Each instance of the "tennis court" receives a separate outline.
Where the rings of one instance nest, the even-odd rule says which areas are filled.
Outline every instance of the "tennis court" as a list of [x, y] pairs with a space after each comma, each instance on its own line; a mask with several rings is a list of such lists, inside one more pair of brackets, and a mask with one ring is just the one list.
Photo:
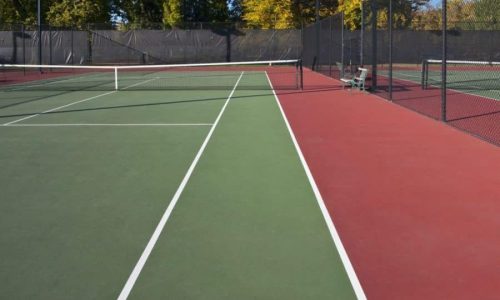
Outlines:
[[[121, 80], [119, 90], [113, 90], [114, 81], [104, 72], [75, 73], [9, 84], [0, 91], [1, 104], [0, 151], [2, 198], [0, 210], [2, 257], [0, 276], [2, 282], [2, 298], [70, 299], [111, 298], [148, 299], [166, 297], [173, 299], [238, 299], [273, 298], [290, 299], [363, 298], [363, 293], [278, 102], [271, 81], [283, 89], [298, 78], [294, 67], [253, 66], [228, 70], [177, 72], [147, 72]], [[176, 84], [166, 86], [172, 77]]]

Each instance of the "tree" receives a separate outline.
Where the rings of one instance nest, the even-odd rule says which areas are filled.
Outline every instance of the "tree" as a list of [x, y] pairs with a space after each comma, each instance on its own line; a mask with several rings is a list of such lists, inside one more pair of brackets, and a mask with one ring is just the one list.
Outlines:
[[436, 8], [429, 5], [422, 9], [415, 11], [412, 17], [411, 28], [415, 30], [440, 30], [442, 25], [441, 18], [441, 13], [442, 13], [441, 9]]
[[[37, 24], [37, 0], [0, 0], [0, 21], [7, 23], [22, 23], [28, 25], [32, 25]], [[42, 12], [45, 12], [46, 12], [53, 1], [47, 1], [41, 1], [42, 8]], [[44, 18], [45, 14], [43, 13], [42, 16], [42, 23], [44, 23]]]
[[184, 0], [183, 3], [183, 9], [182, 9], [184, 21], [189, 22], [225, 22], [229, 20], [229, 14], [228, 3], [224, 0]]
[[163, 24], [164, 24], [170, 27], [174, 27], [179, 26], [182, 22], [183, 17], [182, 14], [182, 0], [165, 0], [163, 3]]
[[[367, 0], [340, 0], [338, 12], [344, 12], [344, 20], [347, 28], [352, 30], [361, 28], [361, 5], [364, 4], [365, 21], [370, 28], [371, 24], [369, 21], [372, 17], [371, 1]], [[392, 0], [393, 24], [394, 28], [406, 28], [410, 27], [415, 12], [423, 6], [427, 4], [429, 0]], [[389, 0], [377, 0], [377, 28], [388, 28], [389, 12]]]
[[117, 15], [121, 18], [127, 23], [134, 25], [134, 26], [145, 27], [152, 24], [162, 23], [164, 17], [163, 10], [163, 5], [162, 0], [114, 0], [113, 7], [113, 13]]
[[242, 19], [243, 9], [242, 4], [242, 0], [228, 0], [229, 19], [232, 21], [241, 21]]
[[295, 23], [295, 16], [293, 10], [292, 1], [288, 0], [270, 0], [266, 1], [256, 0], [243, 0], [243, 18], [247, 23], [248, 26], [252, 27], [268, 29], [272, 28], [281, 29], [294, 27]]
[[[275, 28], [300, 28], [301, 24], [307, 25], [316, 22], [316, 0], [269, 0], [265, 1], [253, 0], [243, 0], [243, 18], [250, 27]], [[322, 18], [332, 15], [336, 12], [338, 4], [337, 0], [321, 0], [319, 14], [321, 19]]]
[[362, 0], [340, 0], [338, 8], [338, 11], [344, 13], [344, 23], [347, 28], [352, 30], [361, 29], [361, 10]]
[[478, 25], [479, 29], [494, 29], [499, 30], [500, 14], [500, 0], [478, 0], [473, 4], [474, 14], [475, 20], [479, 21]]
[[82, 29], [86, 24], [93, 23], [108, 23], [110, 19], [109, 13], [110, 9], [108, 2], [104, 0], [97, 1], [93, 0], [81, 0], [77, 1], [71, 0], [64, 0], [60, 1], [56, 1], [50, 6], [48, 11], [46, 14], [46, 21], [51, 25], [56, 26], [71, 27], [75, 26]]
[[474, 29], [475, 25], [474, 18], [474, 2], [466, 0], [448, 0], [447, 5], [447, 23], [449, 29]]
[[[294, 11], [298, 22], [298, 25], [303, 24], [313, 24], [316, 20], [316, 0], [293, 0]], [[339, 4], [338, 0], [320, 0], [320, 8], [319, 12], [320, 18], [324, 18], [332, 15], [336, 13], [338, 8]]]

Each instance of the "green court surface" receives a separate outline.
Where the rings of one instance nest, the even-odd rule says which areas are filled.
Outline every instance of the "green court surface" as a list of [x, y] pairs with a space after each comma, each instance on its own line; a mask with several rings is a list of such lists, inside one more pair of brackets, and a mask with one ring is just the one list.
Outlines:
[[[500, 90], [496, 87], [500, 74], [498, 68], [488, 70], [487, 68], [483, 70], [448, 70], [447, 75], [447, 88], [461, 93], [479, 96], [495, 100], [500, 100]], [[393, 72], [393, 78], [396, 80], [401, 80], [419, 84], [422, 83], [422, 70], [400, 69], [402, 70], [394, 69]], [[429, 70], [427, 75], [429, 79], [427, 83], [429, 86], [440, 87], [441, 83], [441, 71]], [[382, 70], [378, 73], [383, 76], [389, 76], [388, 70]]]
[[[20, 90], [0, 91], [0, 135], [2, 142], [0, 153], [2, 193], [0, 204], [0, 257], [0, 299], [182, 299], [355, 299], [357, 283], [328, 223], [307, 173], [265, 74], [234, 73], [229, 79], [234, 89], [131, 90], [117, 91], [88, 90], [82, 91]], [[239, 88], [254, 85], [268, 86], [262, 90]], [[128, 85], [140, 85], [141, 81], [126, 81]]]

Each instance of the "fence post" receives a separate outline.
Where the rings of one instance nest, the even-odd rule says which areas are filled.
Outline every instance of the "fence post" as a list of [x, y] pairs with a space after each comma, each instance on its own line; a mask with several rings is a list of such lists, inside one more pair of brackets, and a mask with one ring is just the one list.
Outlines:
[[231, 62], [232, 58], [232, 43], [231, 39], [233, 30], [231, 24], [225, 24], [224, 27], [225, 27], [226, 35], [225, 37], [226, 41], [226, 62]]
[[389, 29], [389, 81], [389, 100], [393, 101], [393, 52], [392, 54], [393, 48], [393, 11], [392, 13], [393, 7], [393, 1], [391, 0], [389, 2], [389, 25], [388, 23]]
[[48, 34], [49, 33], [48, 37], [49, 41], [49, 65], [51, 65], [53, 64], [52, 57], [52, 29], [51, 25], [48, 25], [49, 29], [49, 30]]
[[[26, 42], [25, 29], [25, 25], [23, 24], [21, 25], [22, 35], [22, 47], [23, 61], [23, 65], [27, 64], [26, 63]], [[23, 67], [23, 72], [25, 76], [26, 73], [26, 69], [27, 68]]]
[[92, 45], [92, 39], [93, 35], [90, 26], [90, 24], [87, 24], [87, 38], [88, 56], [88, 64], [91, 65], [92, 63], [92, 55], [93, 57], [92, 50], [93, 52]]
[[360, 38], [360, 66], [363, 67], [364, 65], [364, 33], [365, 29], [364, 24], [364, 0], [361, 0], [361, 19]]
[[328, 42], [328, 56], [329, 72], [329, 76], [332, 77], [332, 44], [333, 40], [332, 36], [333, 28], [332, 30], [333, 17], [329, 17]]
[[[42, 28], [41, 24], [38, 24], [38, 64], [41, 65], [42, 65]], [[41, 74], [42, 70], [40, 67], [40, 72]]]
[[298, 49], [299, 51], [299, 56], [297, 56], [304, 60], [304, 22], [305, 21], [301, 20], [300, 39], [300, 49]]
[[315, 3], [315, 14], [316, 40], [316, 49], [315, 54], [317, 58], [317, 62], [321, 67], [320, 50], [321, 45], [320, 40], [320, 32], [321, 28], [320, 17], [319, 10], [320, 12], [320, 0], [316, 0]]
[[442, 0], [442, 51], [441, 80], [441, 118], [443, 122], [447, 122], [447, 115], [446, 111], [447, 99], [446, 91], [447, 87], [447, 0]]
[[342, 70], [340, 70], [340, 76], [341, 78], [345, 77], [344, 74], [345, 67], [344, 54], [344, 45], [345, 47], [344, 40], [344, 14], [345, 13], [341, 12], [341, 62]]
[[75, 27], [71, 26], [71, 64], [74, 65], [74, 28]]
[[372, 0], [371, 2], [372, 14], [372, 74], [371, 78], [372, 82], [372, 91], [376, 91], [377, 87], [377, 65], [378, 61], [377, 56], [377, 44], [378, 46], [377, 39], [377, 5], [376, 0]]

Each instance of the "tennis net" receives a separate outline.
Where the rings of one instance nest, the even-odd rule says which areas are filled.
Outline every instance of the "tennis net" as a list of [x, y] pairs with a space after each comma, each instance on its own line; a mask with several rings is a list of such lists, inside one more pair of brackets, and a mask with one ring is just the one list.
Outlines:
[[302, 66], [300, 60], [276, 60], [274, 61], [263, 61], [216, 63], [156, 65], [106, 66], [41, 65], [0, 65], [0, 90], [6, 91], [55, 90], [68, 91], [91, 90], [105, 91], [110, 90], [193, 90], [232, 89], [240, 75], [244, 73], [244, 79], [238, 85], [238, 89], [270, 89], [266, 74], [273, 78], [274, 89], [302, 89]]
[[[446, 64], [447, 72], [447, 88], [462, 91], [477, 91], [500, 90], [500, 62], [485, 61], [447, 60]], [[422, 85], [424, 89], [435, 87], [440, 87], [441, 81], [442, 80], [441, 73], [442, 60], [428, 59], [423, 62], [422, 71]]]

